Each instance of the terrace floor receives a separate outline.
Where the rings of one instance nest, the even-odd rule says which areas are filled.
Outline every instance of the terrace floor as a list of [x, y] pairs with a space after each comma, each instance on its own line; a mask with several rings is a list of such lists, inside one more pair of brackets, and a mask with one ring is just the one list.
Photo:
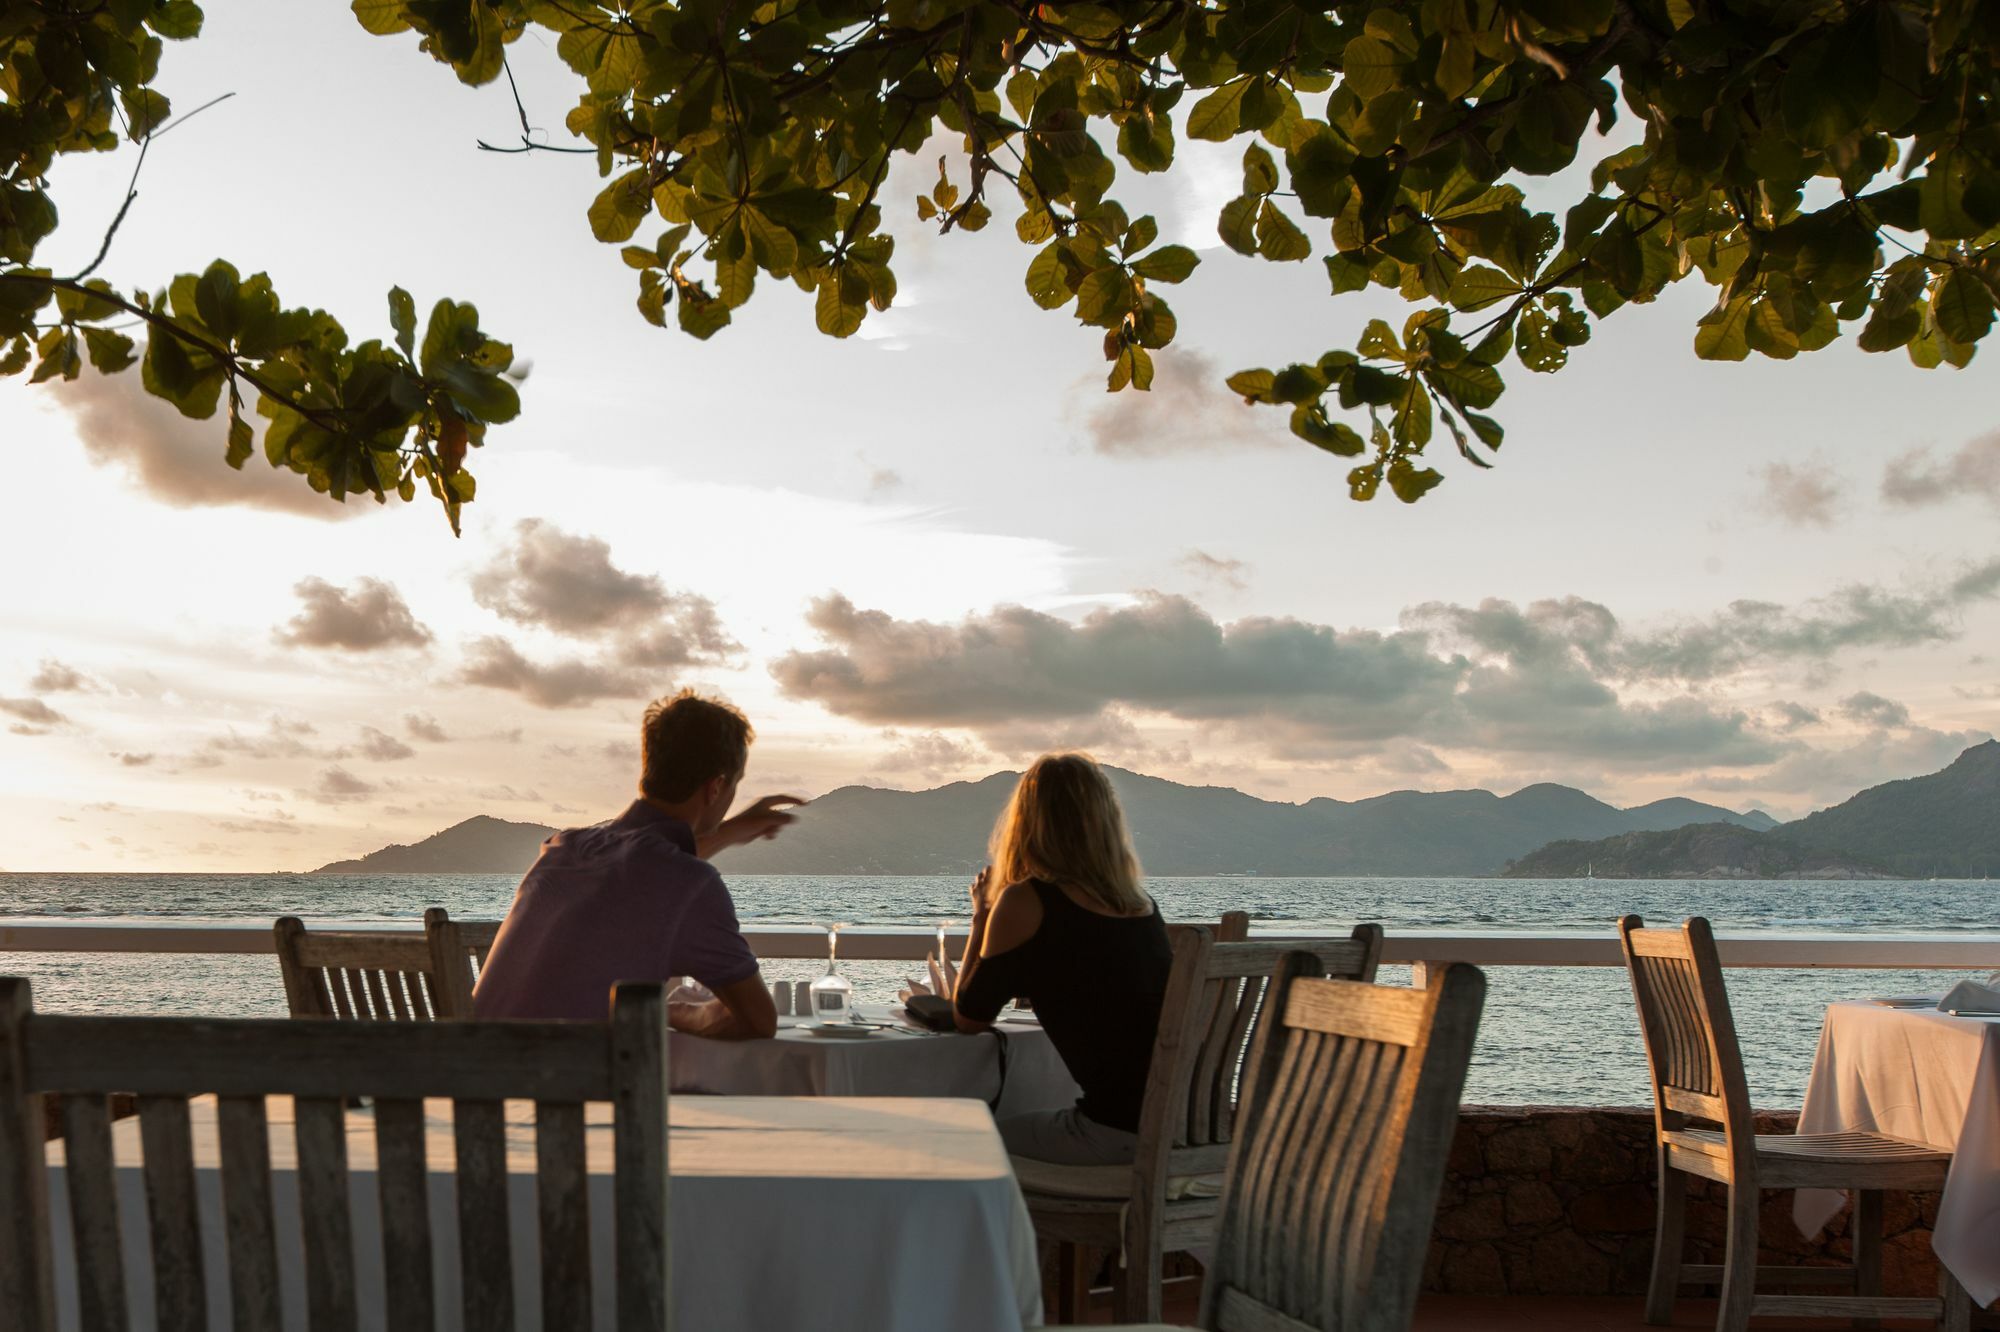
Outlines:
[[[1501, 1298], [1429, 1295], [1421, 1297], [1411, 1332], [1653, 1332], [1641, 1317], [1641, 1300], [1636, 1297]], [[1199, 1279], [1170, 1280], [1166, 1287], [1163, 1316], [1168, 1324], [1192, 1327], [1198, 1310]], [[1844, 1319], [1795, 1319], [1759, 1318], [1753, 1326], [1760, 1332], [1817, 1332], [1821, 1329], [1851, 1330], [1856, 1324]], [[1709, 1299], [1688, 1298], [1679, 1301], [1673, 1328], [1714, 1329], [1716, 1303]], [[1094, 1292], [1088, 1323], [1112, 1323], [1108, 1290]], [[1878, 1325], [1885, 1332], [1932, 1328], [1929, 1322], [1886, 1320]], [[1975, 1327], [2000, 1325], [1981, 1323], [1975, 1315]]]

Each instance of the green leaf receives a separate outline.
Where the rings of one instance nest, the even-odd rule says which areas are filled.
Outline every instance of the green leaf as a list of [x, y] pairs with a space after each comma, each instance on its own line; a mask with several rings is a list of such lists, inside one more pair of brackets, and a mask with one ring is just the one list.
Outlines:
[[1272, 372], [1265, 369], [1253, 369], [1237, 372], [1227, 378], [1226, 385], [1233, 392], [1251, 401], [1264, 402], [1274, 401], [1271, 395], [1274, 379]]
[[1065, 278], [1060, 242], [1052, 241], [1037, 252], [1027, 269], [1025, 284], [1028, 292], [1037, 305], [1044, 309], [1055, 309], [1067, 304], [1073, 294]]
[[31, 345], [27, 337], [17, 336], [12, 340], [4, 354], [0, 354], [0, 377], [11, 377], [27, 367], [32, 357]]
[[1403, 60], [1396, 50], [1386, 42], [1364, 34], [1349, 41], [1341, 57], [1345, 86], [1365, 103], [1401, 85]]
[[1453, 279], [1447, 299], [1455, 308], [1467, 311], [1481, 310], [1499, 302], [1519, 296], [1524, 289], [1521, 283], [1491, 267], [1469, 263]]
[[407, 357], [414, 357], [416, 322], [416, 311], [413, 299], [409, 293], [399, 286], [395, 286], [387, 293], [391, 322], [395, 332], [397, 343]]
[[1160, 247], [1141, 257], [1132, 264], [1132, 272], [1147, 280], [1175, 284], [1186, 280], [1200, 263], [1199, 256], [1187, 246], [1169, 245]]
[[405, 13], [405, 0], [353, 0], [351, 8], [362, 27], [369, 33], [380, 36], [392, 35], [408, 30], [411, 25]]
[[82, 331], [90, 362], [95, 369], [104, 374], [118, 373], [129, 367], [135, 360], [134, 342], [122, 333], [95, 327], [84, 327]]
[[1274, 201], [1266, 198], [1259, 209], [1255, 226], [1258, 252], [1269, 260], [1280, 262], [1298, 261], [1311, 257], [1312, 245], [1304, 234]]
[[229, 411], [229, 420], [225, 460], [232, 469], [241, 470], [244, 464], [254, 454], [254, 432], [249, 422], [242, 417], [236, 403], [232, 400]]
[[1740, 361], [1746, 358], [1750, 350], [1747, 328], [1751, 315], [1751, 297], [1744, 295], [1713, 309], [1699, 321], [1694, 345], [1697, 356], [1706, 360]]
[[1243, 159], [1243, 193], [1248, 194], [1268, 194], [1278, 189], [1279, 177], [1275, 161], [1269, 151], [1254, 141], [1246, 148]]
[[835, 278], [822, 282], [818, 290], [815, 309], [817, 326], [822, 333], [839, 338], [849, 337], [860, 327], [865, 317], [867, 308], [865, 302], [849, 303], [842, 299], [840, 280]]
[[1934, 319], [1940, 332], [1954, 342], [1967, 345], [1976, 343], [1985, 336], [1993, 324], [1995, 312], [1993, 297], [1983, 282], [1966, 269], [1955, 267], [1946, 271], [1938, 280], [1931, 299]]
[[620, 243], [630, 239], [649, 210], [651, 198], [644, 188], [646, 173], [643, 168], [618, 176], [596, 196], [588, 210], [588, 219], [594, 236], [603, 243]]
[[1244, 95], [1251, 81], [1247, 79], [1237, 79], [1216, 88], [1190, 109], [1187, 124], [1187, 133], [1191, 138], [1217, 142], [1226, 141], [1238, 132]]
[[1257, 226], [1260, 206], [1265, 202], [1254, 196], [1245, 195], [1237, 198], [1224, 205], [1219, 218], [1218, 233], [1223, 241], [1233, 250], [1244, 255], [1254, 255], [1258, 252]]

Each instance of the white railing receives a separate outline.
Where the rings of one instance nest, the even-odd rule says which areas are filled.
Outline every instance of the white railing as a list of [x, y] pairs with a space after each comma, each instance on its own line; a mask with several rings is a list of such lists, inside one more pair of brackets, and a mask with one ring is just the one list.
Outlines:
[[[1718, 934], [1720, 960], [1729, 967], [1801, 969], [2000, 970], [2000, 933], [1923, 933], [1817, 934], [1760, 932]], [[0, 921], [0, 953], [269, 954], [275, 950], [269, 923], [213, 921], [167, 924], [23, 921]], [[1610, 926], [1591, 931], [1437, 931], [1388, 929], [1382, 961], [1426, 967], [1457, 961], [1486, 966], [1623, 966], [1618, 939]], [[840, 956], [854, 960], [920, 961], [936, 942], [933, 928], [877, 926], [842, 929]], [[751, 922], [744, 931], [761, 958], [823, 958], [827, 945], [822, 930], [793, 927], [761, 927]], [[1344, 932], [1253, 929], [1253, 938], [1339, 938]], [[415, 920], [405, 926], [324, 921], [308, 923], [327, 928], [405, 931], [421, 927]], [[954, 950], [963, 943], [962, 933], [950, 938]]]

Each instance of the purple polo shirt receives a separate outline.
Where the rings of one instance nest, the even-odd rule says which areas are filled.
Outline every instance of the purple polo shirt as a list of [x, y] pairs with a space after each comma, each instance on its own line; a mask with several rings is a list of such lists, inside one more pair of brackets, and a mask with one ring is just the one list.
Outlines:
[[478, 1019], [607, 1019], [610, 987], [619, 981], [660, 981], [689, 975], [712, 989], [756, 976], [759, 962], [740, 931], [731, 896], [715, 868], [696, 854], [696, 841], [688, 825], [639, 800], [613, 821], [552, 834], [522, 881], [475, 986], [474, 1007]]

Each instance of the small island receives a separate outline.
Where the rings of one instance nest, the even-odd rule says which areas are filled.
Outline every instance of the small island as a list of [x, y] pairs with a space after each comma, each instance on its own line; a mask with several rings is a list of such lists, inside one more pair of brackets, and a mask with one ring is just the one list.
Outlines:
[[1509, 863], [1503, 876], [1526, 879], [1582, 878], [1724, 880], [1789, 880], [1889, 879], [1897, 877], [1880, 864], [1839, 852], [1802, 847], [1777, 835], [1723, 823], [1705, 823], [1664, 831], [1631, 832], [1593, 841], [1556, 841]]

